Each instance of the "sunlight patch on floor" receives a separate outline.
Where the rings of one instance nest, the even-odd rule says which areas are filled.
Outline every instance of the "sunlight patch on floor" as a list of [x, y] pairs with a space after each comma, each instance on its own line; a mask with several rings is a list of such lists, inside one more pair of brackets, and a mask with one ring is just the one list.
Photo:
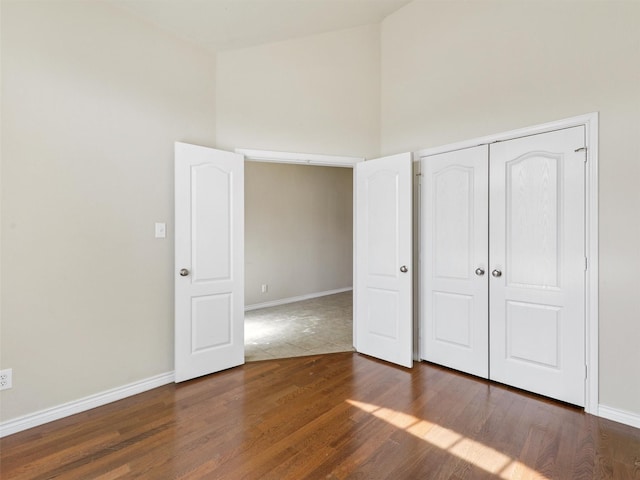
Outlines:
[[256, 322], [249, 326], [245, 325], [245, 343], [253, 343], [265, 337], [273, 336], [282, 334], [287, 329], [287, 325], [274, 322], [266, 323], [268, 322]]
[[529, 478], [541, 480], [549, 480], [545, 476], [508, 456], [490, 447], [437, 424], [423, 420], [406, 413], [367, 403], [353, 400], [347, 400], [348, 403], [378, 418], [462, 459], [492, 474], [498, 475], [505, 480], [516, 478]]

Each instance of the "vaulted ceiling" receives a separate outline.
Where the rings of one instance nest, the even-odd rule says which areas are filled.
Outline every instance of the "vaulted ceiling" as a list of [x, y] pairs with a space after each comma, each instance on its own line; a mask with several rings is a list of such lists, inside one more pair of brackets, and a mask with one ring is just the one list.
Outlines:
[[111, 4], [120, 7], [141, 18], [184, 39], [197, 44], [213, 52], [252, 46], [335, 30], [376, 23], [411, 1], [409, 0], [152, 0], [106, 0]]

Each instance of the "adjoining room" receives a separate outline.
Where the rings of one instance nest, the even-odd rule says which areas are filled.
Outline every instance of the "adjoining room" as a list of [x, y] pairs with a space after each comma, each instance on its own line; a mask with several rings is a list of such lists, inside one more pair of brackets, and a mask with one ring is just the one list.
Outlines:
[[349, 168], [247, 161], [245, 167], [245, 361], [347, 351], [353, 351], [352, 287], [353, 252], [353, 170]]

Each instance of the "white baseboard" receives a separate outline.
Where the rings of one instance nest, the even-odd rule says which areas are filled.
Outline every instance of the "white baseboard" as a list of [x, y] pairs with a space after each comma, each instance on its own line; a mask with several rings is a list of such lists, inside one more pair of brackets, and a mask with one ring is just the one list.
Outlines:
[[344, 288], [327, 291], [308, 294], [276, 300], [255, 304], [245, 306], [245, 311], [249, 311], [254, 310], [287, 304], [296, 302], [320, 297], [330, 295], [351, 291], [353, 287]]
[[56, 420], [88, 410], [150, 390], [154, 388], [174, 382], [174, 372], [167, 372], [119, 387], [85, 397], [80, 399], [23, 416], [0, 423], [0, 438]]
[[637, 428], [640, 428], [640, 414], [630, 412], [607, 406], [600, 404], [598, 408], [598, 416], [621, 423]]

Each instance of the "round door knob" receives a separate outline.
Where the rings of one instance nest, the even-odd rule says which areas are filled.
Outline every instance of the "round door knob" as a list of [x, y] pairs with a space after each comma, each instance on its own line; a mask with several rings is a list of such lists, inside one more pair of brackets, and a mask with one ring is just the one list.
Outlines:
[[495, 269], [492, 272], [492, 276], [496, 278], [500, 277], [502, 274], [503, 273], [499, 270]]
[[483, 276], [485, 274], [485, 270], [484, 269], [479, 267], [475, 270], [475, 274], [479, 276]]
[[408, 272], [408, 268], [404, 265], [400, 267], [400, 271], [403, 273], [407, 273]]
[[185, 268], [184, 268], [180, 270], [179, 274], [184, 277], [189, 275], [189, 270]]

